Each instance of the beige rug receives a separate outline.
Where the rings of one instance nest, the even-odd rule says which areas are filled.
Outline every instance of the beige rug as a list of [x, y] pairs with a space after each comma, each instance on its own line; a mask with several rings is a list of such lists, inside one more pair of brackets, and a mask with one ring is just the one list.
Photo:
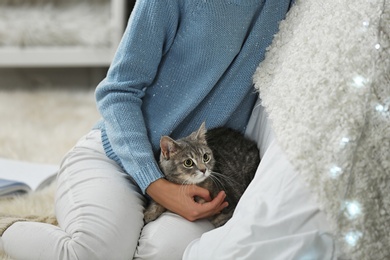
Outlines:
[[[28, 89], [6, 90], [0, 88], [0, 121], [3, 122], [0, 128], [0, 157], [39, 163], [59, 164], [62, 158], [81, 136], [87, 132], [99, 118], [95, 104], [93, 90], [72, 88], [68, 89]], [[40, 216], [51, 216], [54, 212], [54, 206], [53, 202], [55, 187], [55, 183], [42, 190], [23, 196], [11, 199], [0, 199], [0, 215], [15, 215], [20, 217], [33, 215]], [[0, 251], [0, 259], [11, 259]]]
[[0, 87], [0, 122], [2, 122], [0, 129], [0, 157], [42, 163], [58, 164], [66, 152], [73, 146], [76, 141], [92, 127], [99, 117], [96, 109], [93, 90], [61, 89], [30, 89], [2, 90]]

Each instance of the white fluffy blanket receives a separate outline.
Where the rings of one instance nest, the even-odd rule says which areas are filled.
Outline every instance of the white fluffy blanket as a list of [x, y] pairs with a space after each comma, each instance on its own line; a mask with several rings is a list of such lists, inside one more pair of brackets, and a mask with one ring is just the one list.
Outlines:
[[280, 31], [276, 36], [264, 62], [259, 67], [254, 77], [255, 84], [272, 122], [278, 140], [296, 169], [306, 180], [332, 225], [337, 242], [341, 247], [343, 257], [350, 259], [390, 259], [390, 60], [390, 2], [383, 0], [334, 0], [330, 1], [316, 0], [298, 0], [284, 21], [280, 24]]

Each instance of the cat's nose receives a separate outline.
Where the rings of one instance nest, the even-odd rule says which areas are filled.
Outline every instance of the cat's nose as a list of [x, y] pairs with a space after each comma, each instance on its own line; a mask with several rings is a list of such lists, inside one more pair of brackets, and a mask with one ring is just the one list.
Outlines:
[[205, 174], [206, 170], [206, 168], [202, 169], [199, 170], [204, 174]]

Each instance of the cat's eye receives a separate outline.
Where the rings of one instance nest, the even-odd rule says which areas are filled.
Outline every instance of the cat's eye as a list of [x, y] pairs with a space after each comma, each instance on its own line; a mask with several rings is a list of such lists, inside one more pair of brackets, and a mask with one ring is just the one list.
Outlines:
[[184, 161], [184, 166], [188, 168], [192, 167], [194, 163], [193, 162], [191, 159], [188, 159]]
[[206, 153], [203, 155], [203, 161], [206, 163], [210, 161], [210, 155]]

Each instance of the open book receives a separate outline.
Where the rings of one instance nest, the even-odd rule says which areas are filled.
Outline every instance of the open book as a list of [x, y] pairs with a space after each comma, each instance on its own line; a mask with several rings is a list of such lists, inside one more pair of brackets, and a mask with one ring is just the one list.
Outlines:
[[26, 192], [38, 190], [51, 183], [56, 177], [59, 166], [55, 165], [33, 163], [11, 160], [0, 158], [0, 196], [7, 196], [19, 193], [26, 193]]

